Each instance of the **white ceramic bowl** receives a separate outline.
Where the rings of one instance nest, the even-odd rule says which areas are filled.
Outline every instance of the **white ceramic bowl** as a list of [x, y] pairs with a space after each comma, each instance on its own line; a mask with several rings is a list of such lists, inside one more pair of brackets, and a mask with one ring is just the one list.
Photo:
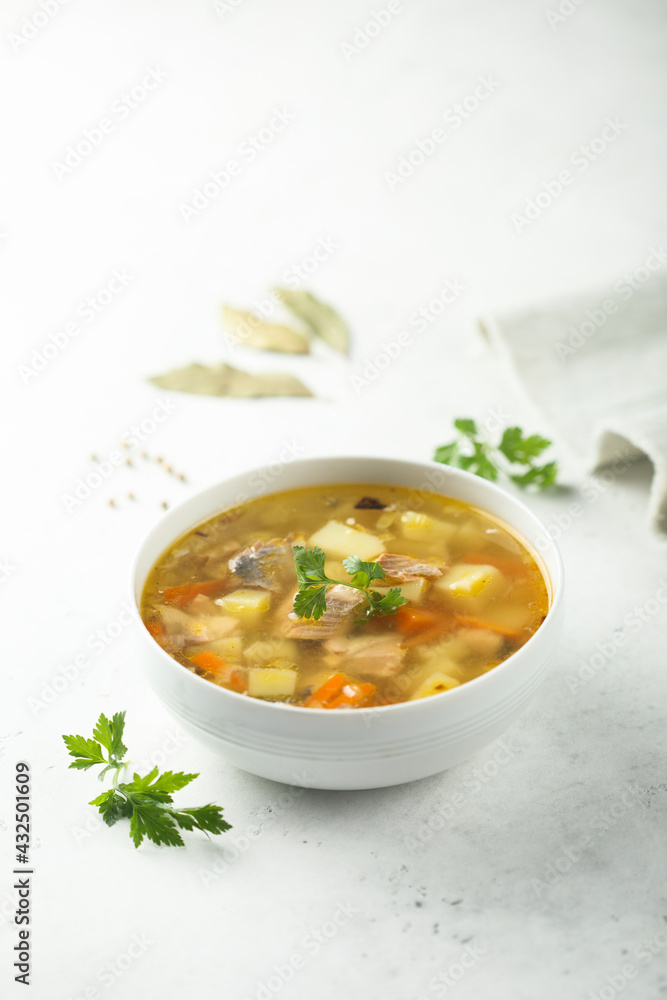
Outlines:
[[370, 709], [327, 711], [267, 702], [230, 692], [188, 671], [161, 649], [144, 628], [140, 629], [140, 655], [151, 686], [170, 711], [193, 736], [237, 766], [252, 773], [281, 782], [328, 789], [359, 789], [394, 785], [435, 774], [466, 759], [500, 736], [519, 715], [544, 679], [561, 630], [563, 613], [563, 570], [559, 552], [541, 523], [524, 504], [486, 480], [444, 465], [368, 457], [339, 457], [303, 460], [267, 470], [254, 470], [215, 485], [168, 512], [149, 534], [138, 552], [133, 574], [134, 597], [138, 607], [147, 575], [162, 552], [180, 535], [219, 512], [251, 498], [298, 487], [351, 482], [400, 485], [447, 495], [470, 503], [509, 523], [533, 549], [539, 546], [540, 560], [551, 591], [551, 607], [543, 624], [522, 648], [488, 673], [447, 692], [416, 701]]

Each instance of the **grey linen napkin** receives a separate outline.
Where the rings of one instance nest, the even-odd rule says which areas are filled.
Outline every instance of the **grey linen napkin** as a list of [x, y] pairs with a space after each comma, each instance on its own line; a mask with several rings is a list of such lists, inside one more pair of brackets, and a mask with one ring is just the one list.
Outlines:
[[667, 255], [655, 250], [643, 266], [615, 282], [607, 293], [572, 297], [544, 307], [486, 319], [481, 322], [482, 333], [509, 362], [532, 403], [589, 469], [596, 470], [625, 458], [644, 454], [652, 461], [654, 473], [649, 500], [649, 521], [656, 531], [667, 532], [667, 273], [656, 271]]

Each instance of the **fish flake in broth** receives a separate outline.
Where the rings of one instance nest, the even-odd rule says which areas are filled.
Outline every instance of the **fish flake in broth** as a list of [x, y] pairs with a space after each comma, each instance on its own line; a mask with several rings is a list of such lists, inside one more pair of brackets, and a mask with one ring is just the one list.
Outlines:
[[412, 581], [421, 577], [433, 579], [442, 576], [442, 570], [435, 565], [418, 560], [404, 555], [384, 552], [377, 561], [384, 571], [387, 577], [393, 580], [404, 581]]
[[245, 585], [263, 588], [272, 591], [280, 591], [284, 586], [290, 574], [294, 574], [293, 551], [293, 544], [291, 537], [286, 539], [275, 538], [269, 541], [258, 541], [238, 553], [228, 561], [228, 566], [230, 571], [241, 579]]

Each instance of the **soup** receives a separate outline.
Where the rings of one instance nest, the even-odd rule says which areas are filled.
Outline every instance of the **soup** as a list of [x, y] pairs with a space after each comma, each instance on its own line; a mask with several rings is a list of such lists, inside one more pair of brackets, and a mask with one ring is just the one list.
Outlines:
[[[153, 638], [181, 665], [214, 683], [242, 695], [310, 708], [345, 709], [381, 706], [426, 697], [453, 689], [491, 670], [522, 646], [539, 627], [548, 612], [549, 596], [544, 577], [530, 552], [506, 524], [477, 508], [438, 494], [396, 486], [340, 484], [297, 489], [254, 499], [216, 515], [178, 539], [158, 560], [147, 579], [141, 602], [142, 619]], [[319, 558], [330, 584], [322, 586], [320, 618], [295, 614], [294, 596], [308, 585], [297, 580], [296, 557]], [[373, 564], [374, 576], [366, 590], [355, 587], [350, 556]]]

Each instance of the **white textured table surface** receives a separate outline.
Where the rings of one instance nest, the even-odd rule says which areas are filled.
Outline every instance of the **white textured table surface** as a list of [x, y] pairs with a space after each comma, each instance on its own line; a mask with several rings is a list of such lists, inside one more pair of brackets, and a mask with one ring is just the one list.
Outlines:
[[[358, 34], [385, 3], [153, 0], [67, 3], [5, 0], [0, 13], [3, 155], [0, 261], [3, 284], [3, 511], [0, 546], [4, 622], [0, 993], [44, 1000], [206, 997], [243, 998], [495, 998], [499, 1000], [653, 998], [666, 994], [665, 803], [665, 547], [644, 525], [648, 471], [638, 466], [609, 483], [579, 480], [573, 495], [531, 499], [532, 509], [559, 528], [568, 581], [568, 624], [553, 672], [527, 713], [500, 743], [448, 773], [408, 786], [362, 793], [286, 792], [285, 788], [234, 770], [182, 734], [143, 683], [131, 626], [122, 626], [130, 557], [161, 509], [225, 475], [276, 458], [288, 447], [303, 455], [349, 451], [429, 458], [457, 415], [485, 416], [498, 407], [513, 422], [535, 422], [474, 338], [473, 318], [490, 307], [520, 306], [561, 292], [606, 286], [641, 265], [666, 234], [664, 183], [667, 152], [665, 8], [658, 0], [572, 3], [526, 2], [393, 2], [390, 24]], [[223, 803], [234, 831], [212, 843], [193, 835], [186, 850], [133, 848], [122, 823], [108, 831], [86, 804], [99, 787], [92, 776], [69, 771], [59, 734], [90, 729], [98, 713], [128, 709], [127, 735], [134, 761], [202, 772], [190, 798]], [[327, 248], [307, 284], [346, 313], [356, 338], [349, 366], [323, 352], [297, 363], [229, 352], [220, 335], [219, 302], [251, 303], [319, 246]], [[188, 475], [185, 485], [149, 462], [118, 469], [80, 505], [62, 500], [134, 427], [149, 419], [161, 397], [144, 377], [190, 361], [226, 358], [244, 367], [295, 369], [321, 396], [316, 400], [234, 402], [181, 396], [143, 445]], [[14, 983], [12, 765], [28, 760], [35, 775], [31, 992]], [[369, 366], [404, 329], [413, 340], [377, 378]], [[237, 175], [206, 188], [196, 213], [181, 208], [233, 159]], [[430, 155], [395, 179], [419, 140]], [[431, 317], [420, 331], [409, 320], [423, 306]], [[530, 224], [516, 219], [542, 191]], [[554, 180], [566, 168], [573, 178], [559, 195]], [[446, 307], [428, 305], [449, 287]], [[581, 504], [568, 526], [567, 506]]]

